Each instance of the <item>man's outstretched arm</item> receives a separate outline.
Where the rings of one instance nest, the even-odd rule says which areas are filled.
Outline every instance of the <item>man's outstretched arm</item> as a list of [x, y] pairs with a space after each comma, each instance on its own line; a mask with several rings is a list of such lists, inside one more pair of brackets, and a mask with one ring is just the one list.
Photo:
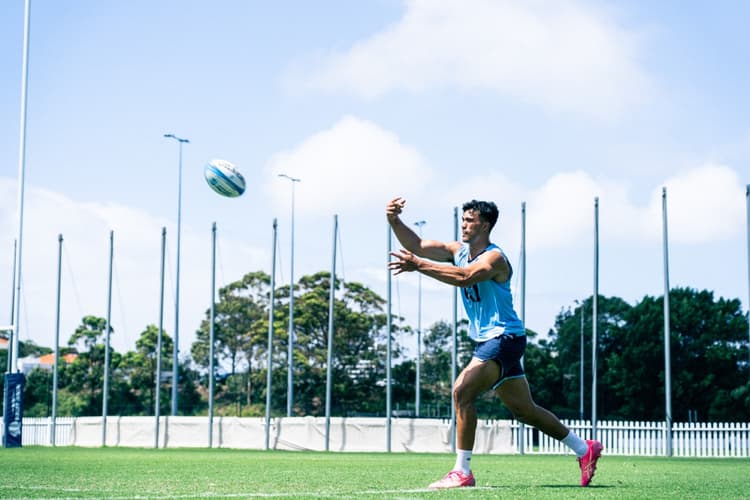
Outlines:
[[509, 275], [509, 267], [505, 258], [500, 252], [488, 252], [482, 255], [467, 267], [461, 267], [436, 263], [420, 258], [413, 253], [406, 250], [390, 252], [395, 259], [389, 263], [389, 268], [396, 275], [406, 272], [417, 271], [425, 275], [447, 284], [459, 287], [467, 287], [480, 282], [495, 279], [502, 281], [507, 280]]
[[418, 256], [441, 262], [452, 262], [454, 253], [460, 245], [458, 242], [444, 243], [439, 241], [422, 239], [406, 224], [401, 220], [400, 215], [406, 202], [403, 198], [398, 197], [391, 200], [386, 207], [386, 213], [387, 219], [394, 233], [401, 244], [404, 248]]

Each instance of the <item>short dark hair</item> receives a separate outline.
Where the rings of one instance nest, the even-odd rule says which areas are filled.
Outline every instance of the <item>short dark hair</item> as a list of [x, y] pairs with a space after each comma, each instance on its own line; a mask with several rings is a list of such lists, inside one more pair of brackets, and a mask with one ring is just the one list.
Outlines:
[[463, 204], [462, 211], [472, 210], [476, 210], [478, 213], [481, 220], [490, 223], [490, 229], [491, 231], [498, 219], [499, 215], [499, 211], [495, 203], [490, 201], [484, 201], [472, 200]]

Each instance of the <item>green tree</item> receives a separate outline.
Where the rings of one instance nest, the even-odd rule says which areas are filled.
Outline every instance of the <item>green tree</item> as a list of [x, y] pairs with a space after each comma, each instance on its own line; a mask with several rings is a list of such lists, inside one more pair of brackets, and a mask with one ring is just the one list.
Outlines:
[[[747, 346], [747, 320], [741, 309], [740, 300], [714, 299], [713, 292], [684, 288], [670, 289], [670, 332], [672, 392], [672, 413], [674, 421], [687, 420], [689, 410], [696, 411], [700, 420], [717, 421], [733, 421], [740, 415], [750, 414], [750, 408], [740, 389], [748, 379], [746, 358]], [[627, 338], [620, 338], [620, 349], [606, 351], [616, 362], [605, 376], [604, 382], [612, 385], [621, 405], [624, 418], [664, 419], [665, 413], [664, 378], [664, 299], [646, 296], [632, 311], [628, 318]]]
[[[70, 391], [87, 395], [86, 404], [83, 415], [95, 415], [101, 413], [105, 355], [105, 345], [102, 343], [107, 325], [106, 319], [89, 315], [84, 317], [81, 324], [77, 328], [68, 341], [68, 345], [77, 348], [79, 352], [78, 358], [65, 368], [65, 381]], [[110, 356], [110, 360], [114, 366], [117, 360]], [[110, 335], [114, 331], [110, 325]]]
[[[270, 285], [270, 277], [262, 271], [246, 274], [243, 278], [220, 289], [218, 302], [214, 305], [214, 328], [215, 354], [218, 361], [229, 367], [229, 372], [235, 374], [242, 363], [247, 361], [245, 355], [251, 345], [259, 344], [262, 334], [253, 329], [254, 324], [265, 317], [267, 313], [268, 289]], [[197, 340], [190, 349], [194, 359], [200, 366], [208, 366], [210, 327], [210, 310], [206, 310], [206, 316], [197, 333]]]
[[[157, 351], [159, 328], [153, 324], [147, 326], [136, 342], [136, 350], [125, 353], [120, 364], [119, 379], [128, 381], [126, 398], [130, 403], [127, 415], [153, 415], [155, 408], [156, 376], [157, 366]], [[173, 341], [169, 335], [162, 331], [161, 362], [163, 376], [171, 374]], [[160, 414], [168, 414], [170, 397], [169, 387], [162, 387], [160, 394]]]
[[[687, 420], [689, 410], [696, 411], [700, 420], [729, 421], [750, 413], [747, 353], [747, 317], [742, 313], [740, 300], [714, 299], [712, 292], [683, 288], [670, 290], [670, 330], [672, 393], [672, 412], [674, 421]], [[665, 419], [664, 373], [664, 297], [645, 297], [633, 307], [618, 297], [600, 297], [598, 303], [598, 415], [599, 419], [660, 420]], [[558, 315], [547, 348], [562, 380], [562, 390], [558, 389], [560, 397], [547, 404], [562, 416], [573, 415], [578, 403], [578, 391], [580, 360], [580, 308], [584, 308], [585, 329], [585, 402], [590, 406], [591, 374], [591, 297], [576, 309], [563, 311]], [[546, 384], [559, 387], [559, 383], [549, 379]], [[590, 416], [590, 407], [586, 407], [586, 416]]]
[[24, 416], [29, 417], [46, 417], [51, 414], [52, 398], [52, 373], [47, 370], [39, 368], [35, 368], [28, 373], [24, 389]]
[[[332, 413], [344, 415], [358, 413], [383, 413], [385, 409], [385, 391], [372, 391], [385, 380], [386, 316], [383, 311], [384, 300], [360, 283], [335, 281], [336, 297], [334, 304], [334, 347], [332, 368]], [[268, 311], [270, 296], [270, 279], [263, 272], [247, 274], [243, 279], [224, 288], [215, 307], [216, 315], [214, 330], [220, 362], [238, 372], [241, 366], [247, 371], [244, 375], [232, 374], [217, 387], [217, 400], [238, 410], [243, 406], [250, 412], [264, 412], [268, 346]], [[325, 410], [327, 347], [329, 312], [330, 272], [320, 272], [311, 276], [303, 276], [295, 286], [294, 413], [302, 415], [322, 415]], [[272, 402], [286, 401], [286, 377], [288, 342], [287, 324], [290, 290], [289, 286], [278, 288], [275, 293], [272, 389]], [[207, 319], [202, 325], [192, 349], [193, 357], [203, 370], [208, 366], [208, 349], [209, 325]], [[397, 318], [393, 327], [392, 359], [399, 359], [400, 347], [396, 340], [402, 331]]]
[[[539, 405], [550, 410], [561, 418], [575, 418], [578, 414], [572, 414], [565, 402], [564, 388], [568, 379], [557, 359], [556, 352], [548, 339], [537, 339], [537, 332], [527, 329], [527, 344], [523, 360], [525, 371], [533, 399]], [[510, 418], [511, 414], [506, 410], [505, 418]]]
[[[254, 362], [257, 366], [260, 351], [266, 351], [261, 347], [266, 338], [266, 334], [258, 324], [266, 319], [267, 312], [270, 282], [270, 276], [261, 271], [246, 274], [243, 278], [224, 287], [219, 290], [219, 300], [214, 306], [214, 331], [216, 370], [220, 366], [228, 366], [229, 376], [221, 381], [226, 383], [217, 385], [215, 399], [237, 407], [236, 414], [240, 415], [243, 402], [250, 404], [250, 394], [245, 387], [252, 387], [251, 383], [243, 382], [248, 380]], [[210, 308], [197, 333], [197, 339], [192, 346], [191, 351], [193, 358], [198, 365], [207, 369], [209, 365], [210, 337]]]
[[[424, 416], [430, 416], [449, 417], [451, 413], [452, 399], [451, 394], [452, 382], [452, 370], [453, 330], [451, 324], [445, 321], [438, 321], [429, 327], [423, 336], [424, 348], [422, 360], [421, 403], [425, 407]], [[473, 345], [467, 334], [466, 328], [467, 322], [462, 320], [457, 331], [457, 359], [456, 374], [467, 365], [473, 352]], [[488, 406], [482, 403], [483, 409]]]
[[178, 411], [178, 415], [190, 415], [207, 414], [207, 400], [201, 396], [200, 385], [200, 375], [193, 367], [193, 361], [188, 357], [179, 361], [178, 372], [178, 400], [179, 398]]
[[400, 412], [399, 414], [403, 416], [414, 416], [416, 381], [416, 359], [406, 359], [399, 362], [392, 364], [391, 376], [392, 380], [392, 410]]
[[[334, 320], [332, 370], [333, 385], [331, 406], [333, 414], [345, 415], [352, 412], [374, 414], [383, 414], [385, 410], [385, 391], [374, 391], [374, 387], [381, 386], [386, 379], [387, 318], [383, 310], [385, 301], [362, 284], [351, 282], [342, 283], [338, 278], [334, 283], [337, 297], [334, 301]], [[295, 353], [295, 364], [299, 369], [298, 381], [295, 385], [295, 411], [300, 414], [323, 415], [325, 408], [327, 346], [329, 315], [330, 273], [323, 271], [310, 276], [303, 276], [299, 282], [299, 299], [295, 301], [295, 326], [298, 338]], [[402, 352], [398, 339], [404, 330], [400, 325], [400, 318], [393, 318], [391, 352], [392, 360], [398, 360]]]
[[[535, 395], [541, 405], [546, 406], [563, 418], [578, 418], [580, 410], [580, 364], [581, 314], [584, 319], [584, 418], [591, 418], [591, 389], [593, 376], [591, 371], [592, 345], [593, 297], [589, 297], [574, 310], [562, 310], [556, 318], [554, 326], [548, 334], [549, 344], [540, 346], [547, 352], [549, 362], [555, 366], [558, 378], [554, 381], [548, 377], [545, 383], [550, 387], [554, 383], [555, 390], [544, 393], [542, 386], [536, 389], [541, 392]], [[603, 377], [612, 369], [612, 363], [618, 364], [618, 360], [607, 355], [612, 351], [617, 352], [624, 347], [620, 340], [628, 324], [628, 318], [632, 308], [627, 302], [617, 297], [608, 297], [599, 295], [597, 303], [597, 371], [598, 375], [597, 412], [598, 418], [617, 418], [622, 402], [614, 396], [610, 385], [604, 383]]]
[[[47, 416], [51, 405], [51, 371], [39, 368], [35, 368], [27, 375], [24, 390], [24, 415], [31, 417], [43, 417]], [[38, 345], [29, 339], [28, 341], [19, 341], [18, 346], [19, 354], [18, 358], [30, 356], [38, 357], [52, 352], [52, 349]], [[4, 373], [7, 366], [7, 354], [9, 351], [4, 350], [0, 352], [0, 368]]]

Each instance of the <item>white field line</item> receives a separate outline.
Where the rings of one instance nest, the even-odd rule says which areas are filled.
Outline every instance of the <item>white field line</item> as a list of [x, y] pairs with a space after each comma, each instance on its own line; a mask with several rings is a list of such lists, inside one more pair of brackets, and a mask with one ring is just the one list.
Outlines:
[[[130, 500], [153, 499], [164, 500], [190, 498], [280, 498], [295, 497], [324, 498], [348, 498], [369, 495], [405, 495], [419, 493], [431, 493], [437, 491], [426, 488], [419, 488], [415, 489], [373, 490], [365, 490], [342, 493], [321, 491], [310, 492], [266, 493], [255, 492], [233, 493], [226, 492], [222, 493], [200, 493], [173, 495], [152, 495], [106, 496], [110, 500]], [[478, 490], [495, 490], [495, 487], [472, 487], [456, 489], [454, 492], [464, 491], [468, 492]], [[102, 491], [92, 492], [92, 497], [76, 495], [75, 499], [102, 499]], [[33, 486], [20, 486], [12, 489], [31, 490], [49, 489], [45, 487]], [[62, 492], [87, 492], [87, 490], [67, 488], [58, 491]], [[47, 500], [61, 500], [71, 498], [66, 496], [56, 496], [52, 497], [43, 497]], [[18, 500], [39, 500], [40, 497], [12, 497]], [[0, 491], [6, 488], [0, 487]]]

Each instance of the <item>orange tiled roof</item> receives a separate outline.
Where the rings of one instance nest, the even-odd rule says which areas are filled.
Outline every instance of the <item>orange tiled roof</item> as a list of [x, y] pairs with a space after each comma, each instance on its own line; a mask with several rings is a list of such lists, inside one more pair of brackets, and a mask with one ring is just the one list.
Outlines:
[[[55, 356], [54, 352], [40, 356], [38, 359], [39, 363], [43, 365], [47, 365], [51, 366], [54, 365]], [[78, 356], [77, 354], [73, 353], [69, 353], [62, 355], [63, 362], [69, 363], [73, 362]]]

